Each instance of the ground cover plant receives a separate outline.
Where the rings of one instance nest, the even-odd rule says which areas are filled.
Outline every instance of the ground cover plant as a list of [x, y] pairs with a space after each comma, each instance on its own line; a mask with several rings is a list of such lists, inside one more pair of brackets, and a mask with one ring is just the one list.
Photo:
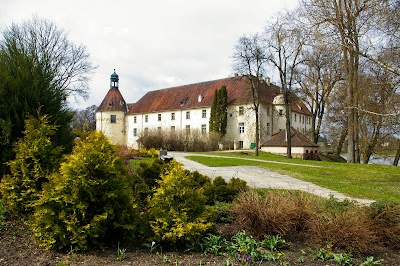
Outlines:
[[[223, 158], [200, 156], [189, 156], [187, 158], [206, 165], [215, 167], [224, 166], [232, 166], [247, 165], [258, 166], [270, 169], [279, 173], [288, 175], [301, 180], [308, 181], [320, 186], [334, 190], [353, 197], [363, 198], [381, 201], [386, 200], [400, 202], [400, 174], [399, 167], [380, 165], [347, 164], [331, 162], [315, 161], [309, 161], [297, 159], [288, 159], [282, 156], [270, 154], [271, 153], [260, 152], [260, 156], [256, 157], [251, 154], [233, 153], [204, 153], [204, 155], [214, 155], [223, 156], [229, 158]], [[260, 161], [254, 161], [251, 159], [262, 160]]]

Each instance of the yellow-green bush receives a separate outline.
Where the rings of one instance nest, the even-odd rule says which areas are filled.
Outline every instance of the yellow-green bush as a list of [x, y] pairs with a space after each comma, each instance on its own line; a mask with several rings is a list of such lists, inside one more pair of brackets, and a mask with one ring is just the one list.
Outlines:
[[14, 147], [15, 159], [7, 163], [10, 168], [10, 174], [3, 177], [0, 186], [2, 196], [5, 200], [10, 211], [17, 215], [26, 215], [33, 212], [32, 202], [37, 200], [42, 189], [42, 185], [47, 181], [47, 176], [59, 166], [59, 161], [61, 157], [61, 147], [56, 147], [52, 144], [51, 137], [56, 133], [56, 127], [53, 125], [49, 125], [47, 116], [43, 116], [38, 119], [31, 117], [25, 121], [24, 137], [19, 140]]
[[152, 158], [157, 158], [158, 156], [158, 150], [155, 149], [155, 148], [151, 148], [147, 151], [147, 155]]
[[198, 187], [192, 176], [173, 160], [169, 169], [161, 174], [161, 180], [158, 181], [159, 186], [155, 191], [154, 196], [148, 201], [149, 213], [149, 219], [151, 228], [154, 234], [155, 240], [160, 241], [171, 242], [176, 244], [180, 244], [184, 242], [190, 241], [206, 233], [213, 225], [214, 215], [206, 207], [206, 198], [203, 194], [202, 189]]
[[72, 154], [68, 155], [61, 165], [59, 173], [53, 174], [48, 184], [44, 187], [42, 197], [36, 201], [34, 214], [30, 226], [34, 236], [40, 244], [48, 249], [52, 248], [60, 250], [85, 250], [108, 243], [121, 240], [125, 236], [133, 236], [137, 216], [131, 188], [131, 178], [127, 175], [127, 171], [122, 161], [116, 154], [115, 148], [102, 133], [92, 132], [85, 141], [79, 141], [74, 148]]

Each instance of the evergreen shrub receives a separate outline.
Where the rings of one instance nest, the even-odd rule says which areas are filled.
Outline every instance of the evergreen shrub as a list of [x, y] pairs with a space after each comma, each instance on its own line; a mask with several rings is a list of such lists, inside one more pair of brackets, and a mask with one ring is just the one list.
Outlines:
[[40, 245], [48, 249], [67, 250], [87, 250], [94, 247], [100, 247], [108, 243], [112, 243], [133, 235], [136, 228], [137, 216], [131, 186], [131, 179], [121, 158], [116, 155], [116, 149], [102, 133], [92, 132], [85, 141], [78, 141], [71, 154], [65, 157], [59, 172], [52, 175], [49, 183], [44, 186], [42, 197], [36, 200], [34, 214], [30, 226], [34, 236]]
[[2, 197], [6, 201], [8, 209], [16, 215], [27, 215], [33, 212], [32, 203], [39, 198], [43, 184], [48, 181], [48, 177], [53, 171], [59, 167], [59, 162], [61, 158], [62, 147], [55, 147], [52, 142], [51, 138], [56, 134], [56, 126], [49, 124], [47, 115], [37, 118], [31, 117], [25, 121], [25, 127], [23, 138], [19, 139], [14, 148], [15, 155], [15, 159], [7, 163], [10, 169], [10, 174], [6, 175], [2, 178], [0, 186]]
[[214, 215], [206, 205], [206, 198], [203, 193], [203, 189], [198, 187], [192, 176], [173, 160], [170, 164], [170, 168], [161, 174], [161, 180], [157, 181], [159, 186], [156, 190], [152, 198], [148, 200], [149, 214], [149, 222], [156, 241], [162, 241], [172, 243], [177, 245], [186, 243], [194, 240], [200, 236], [204, 235], [214, 224]]

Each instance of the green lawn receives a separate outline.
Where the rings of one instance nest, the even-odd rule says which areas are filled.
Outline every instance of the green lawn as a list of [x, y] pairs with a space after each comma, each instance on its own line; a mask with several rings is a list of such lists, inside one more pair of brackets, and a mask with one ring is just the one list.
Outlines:
[[[277, 155], [261, 152], [259, 158], [252, 154], [244, 155], [246, 154], [230, 153], [204, 153], [204, 154], [228, 156], [233, 158], [221, 158], [197, 156], [189, 156], [187, 158], [209, 166], [227, 166], [250, 165], [264, 167], [282, 174], [286, 174], [295, 178], [311, 182], [320, 186], [341, 192], [342, 193], [354, 197], [376, 200], [390, 200], [400, 202], [400, 167], [377, 165], [350, 164], [315, 161], [306, 161], [298, 159], [290, 159]], [[268, 160], [272, 162], [260, 162], [242, 159], [255, 159]], [[281, 164], [286, 162], [291, 164]]]

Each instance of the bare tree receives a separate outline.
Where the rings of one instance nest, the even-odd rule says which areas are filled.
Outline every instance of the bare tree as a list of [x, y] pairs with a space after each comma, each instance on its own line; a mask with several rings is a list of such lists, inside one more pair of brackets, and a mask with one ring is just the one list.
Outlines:
[[72, 123], [73, 130], [74, 129], [84, 132], [94, 131], [96, 128], [96, 111], [98, 107], [99, 106], [93, 105], [83, 110], [79, 110], [75, 111], [74, 116]]
[[267, 25], [265, 31], [266, 49], [268, 57], [268, 61], [277, 69], [279, 76], [285, 105], [287, 146], [287, 157], [292, 159], [291, 150], [291, 116], [290, 103], [294, 88], [296, 68], [301, 64], [301, 52], [306, 42], [307, 34], [296, 27], [293, 27], [292, 18], [295, 14], [288, 14], [285, 16], [281, 16], [277, 21]]
[[84, 98], [88, 98], [88, 84], [91, 75], [96, 68], [91, 61], [85, 46], [81, 45], [77, 45], [68, 40], [68, 35], [49, 20], [33, 17], [32, 19], [24, 22], [20, 25], [14, 23], [5, 31], [4, 40], [1, 45], [3, 49], [16, 49], [24, 55], [32, 56], [35, 64], [40, 65], [44, 71], [47, 78], [51, 78], [51, 86], [62, 93], [66, 96], [80, 96]]
[[259, 111], [260, 101], [258, 93], [259, 91], [261, 82], [259, 77], [263, 75], [265, 71], [265, 65], [267, 61], [267, 57], [263, 46], [262, 39], [258, 34], [248, 36], [244, 36], [239, 39], [237, 44], [235, 45], [233, 59], [234, 59], [233, 68], [234, 72], [241, 75], [245, 78], [247, 78], [251, 88], [252, 108], [255, 114], [255, 140], [256, 144], [255, 151], [255, 155], [259, 156], [260, 138], [260, 130]]
[[312, 138], [314, 143], [318, 143], [321, 129], [327, 107], [329, 103], [331, 93], [340, 81], [343, 79], [338, 58], [334, 48], [316, 44], [318, 45], [311, 45], [304, 49], [302, 57], [304, 58], [303, 62], [296, 71], [297, 72], [296, 79], [300, 86], [300, 94], [312, 112]]
[[389, 38], [385, 38], [380, 29], [385, 23], [382, 14], [389, 15], [388, 9], [392, 1], [384, 0], [302, 0], [303, 13], [303, 17], [308, 19], [314, 31], [318, 32], [322, 36], [321, 41], [325, 46], [338, 46], [341, 50], [341, 57], [346, 83], [346, 90], [347, 130], [348, 154], [347, 161], [353, 163], [359, 162], [360, 157], [359, 146], [359, 97], [361, 94], [359, 80], [362, 58], [367, 58], [391, 71], [390, 66], [387, 62], [381, 61], [378, 56], [383, 52], [382, 47], [377, 46], [373, 40], [378, 40], [383, 43], [389, 43]]

